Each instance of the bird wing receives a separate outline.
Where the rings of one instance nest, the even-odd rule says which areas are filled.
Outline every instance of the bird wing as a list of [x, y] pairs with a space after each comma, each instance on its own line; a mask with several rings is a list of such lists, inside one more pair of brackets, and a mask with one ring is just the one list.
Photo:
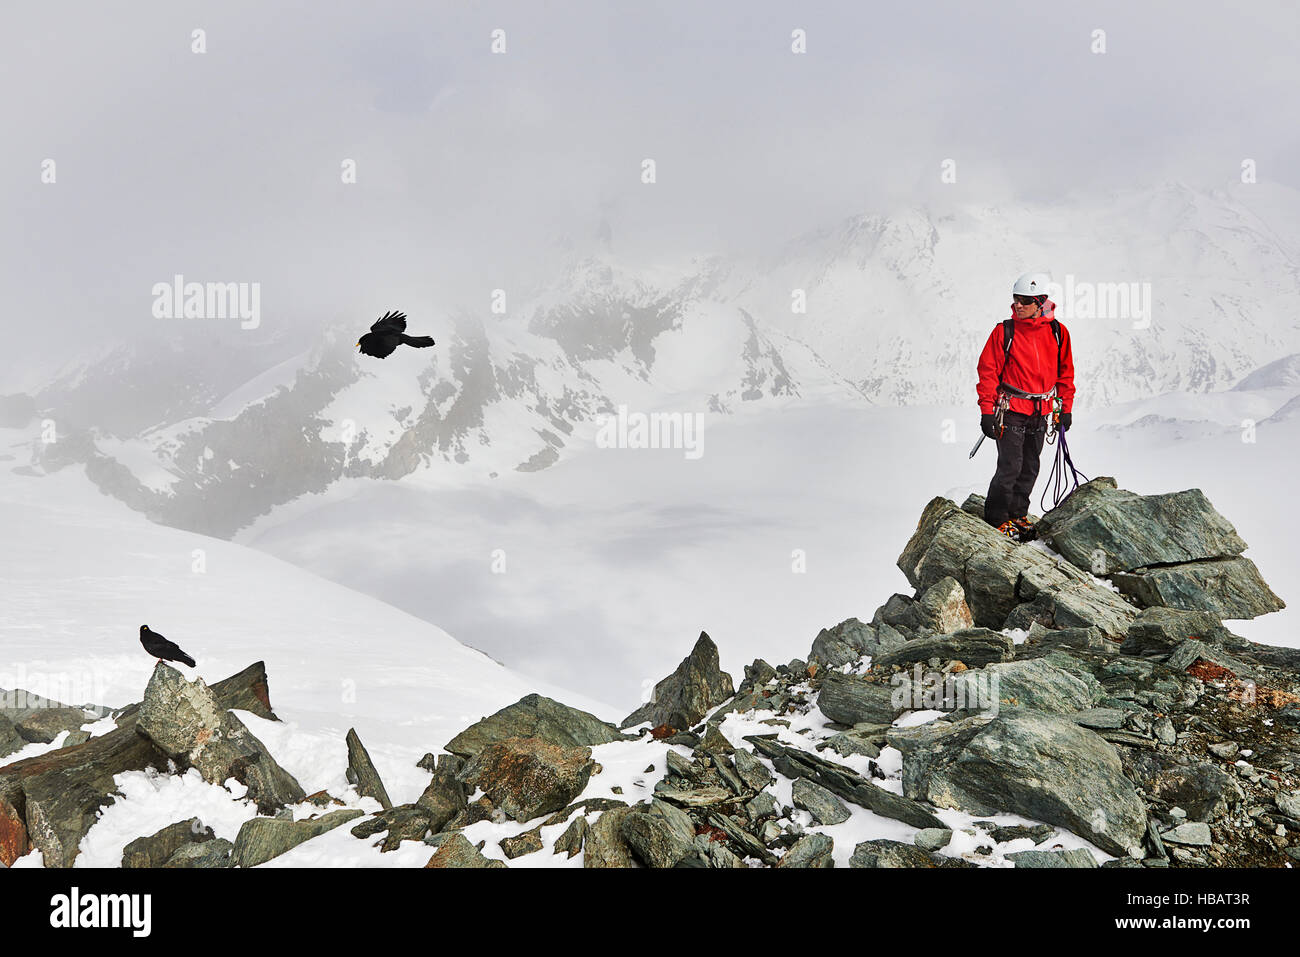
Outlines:
[[370, 327], [372, 332], [392, 329], [401, 332], [405, 331], [406, 325], [406, 318], [405, 314], [399, 311], [391, 311], [386, 313], [382, 316]]

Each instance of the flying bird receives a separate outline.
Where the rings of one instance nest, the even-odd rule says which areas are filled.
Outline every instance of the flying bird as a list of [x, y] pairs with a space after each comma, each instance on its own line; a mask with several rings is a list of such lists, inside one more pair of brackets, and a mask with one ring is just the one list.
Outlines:
[[173, 661], [180, 662], [190, 667], [195, 667], [195, 661], [174, 643], [158, 633], [151, 631], [147, 625], [142, 625], [140, 629], [140, 640], [143, 648], [160, 661]]
[[436, 344], [431, 336], [409, 336], [405, 334], [406, 324], [406, 315], [401, 312], [387, 312], [370, 327], [371, 331], [363, 336], [356, 344], [361, 353], [382, 359], [391, 354], [400, 343], [419, 348], [429, 347]]

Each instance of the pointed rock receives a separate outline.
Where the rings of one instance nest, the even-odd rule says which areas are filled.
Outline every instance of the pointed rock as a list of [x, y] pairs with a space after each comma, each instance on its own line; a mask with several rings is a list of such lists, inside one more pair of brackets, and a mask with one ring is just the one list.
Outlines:
[[673, 673], [656, 684], [650, 701], [633, 712], [620, 724], [620, 728], [628, 728], [648, 721], [654, 726], [665, 724], [678, 729], [692, 728], [713, 708], [723, 703], [735, 693], [731, 677], [720, 669], [718, 648], [706, 633], [702, 631], [693, 649]]
[[347, 780], [357, 787], [359, 795], [371, 797], [378, 801], [385, 810], [393, 806], [390, 799], [367, 751], [360, 741], [355, 729], [349, 729], [346, 738], [348, 753], [348, 766], [346, 774]]

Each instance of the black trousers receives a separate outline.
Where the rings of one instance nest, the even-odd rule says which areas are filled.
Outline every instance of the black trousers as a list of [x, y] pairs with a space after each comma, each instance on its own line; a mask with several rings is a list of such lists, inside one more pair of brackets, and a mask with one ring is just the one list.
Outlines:
[[1046, 433], [1046, 422], [1043, 416], [1030, 416], [1008, 410], [1004, 414], [1005, 431], [997, 441], [998, 453], [997, 467], [987, 493], [984, 512], [986, 521], [998, 527], [1009, 518], [1018, 518], [1027, 514], [1032, 491], [1040, 469], [1040, 457]]

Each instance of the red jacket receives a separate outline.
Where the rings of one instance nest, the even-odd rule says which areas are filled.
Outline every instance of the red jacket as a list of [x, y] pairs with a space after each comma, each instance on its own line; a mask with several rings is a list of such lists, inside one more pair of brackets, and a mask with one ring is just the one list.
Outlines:
[[[997, 400], [997, 389], [1000, 375], [1003, 383], [1025, 392], [1046, 394], [1055, 384], [1057, 393], [1063, 400], [1062, 412], [1071, 412], [1075, 392], [1074, 373], [1070, 335], [1064, 324], [1060, 324], [1062, 338], [1058, 368], [1058, 346], [1050, 325], [1054, 312], [1054, 303], [1049, 300], [1044, 303], [1041, 316], [1023, 320], [1015, 319], [1014, 333], [1009, 361], [1004, 361], [1004, 332], [1001, 322], [996, 326], [987, 341], [979, 359], [977, 392], [981, 414], [992, 414]], [[1009, 400], [1009, 410], [1030, 415], [1034, 414], [1034, 401], [1013, 396]], [[1040, 402], [1042, 414], [1050, 414], [1051, 402]]]

